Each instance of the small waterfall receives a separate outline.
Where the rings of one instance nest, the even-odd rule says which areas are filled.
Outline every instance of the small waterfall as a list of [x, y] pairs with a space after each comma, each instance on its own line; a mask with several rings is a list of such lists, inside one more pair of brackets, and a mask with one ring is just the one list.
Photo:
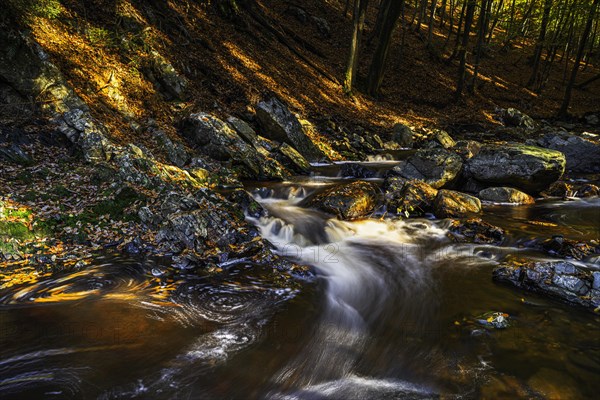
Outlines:
[[[390, 317], [390, 304], [395, 304], [395, 317], [404, 319], [417, 329], [426, 325], [431, 314], [431, 277], [421, 251], [422, 242], [445, 241], [445, 230], [428, 221], [374, 221], [344, 222], [329, 218], [323, 214], [296, 206], [295, 199], [275, 201], [256, 196], [269, 211], [270, 216], [252, 220], [260, 229], [262, 236], [273, 243], [281, 255], [294, 258], [303, 263], [313, 265], [326, 284], [325, 304], [317, 330], [312, 335], [311, 344], [274, 377], [275, 384], [281, 387], [282, 393], [270, 393], [277, 398], [287, 392], [289, 387], [306, 389], [342, 387], [334, 383], [353, 376], [372, 331], [380, 328], [380, 321]], [[398, 313], [398, 303], [403, 305]], [[362, 381], [356, 377], [354, 384]]]

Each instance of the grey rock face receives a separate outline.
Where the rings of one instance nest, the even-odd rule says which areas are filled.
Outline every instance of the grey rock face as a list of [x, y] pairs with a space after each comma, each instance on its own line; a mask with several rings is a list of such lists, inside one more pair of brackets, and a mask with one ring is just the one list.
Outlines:
[[282, 142], [286, 142], [292, 146], [310, 162], [315, 162], [327, 158], [323, 154], [306, 134], [301, 124], [298, 120], [289, 110], [285, 104], [275, 98], [258, 103], [256, 110], [256, 116], [265, 136], [270, 139]]
[[394, 124], [392, 136], [394, 142], [398, 144], [400, 147], [407, 148], [412, 148], [414, 144], [414, 133], [411, 128], [406, 125], [400, 123]]
[[[48, 56], [33, 40], [24, 34], [6, 29], [2, 29], [0, 33], [0, 81], [9, 83], [14, 92], [24, 99], [34, 102], [40, 102], [41, 108], [55, 114], [59, 114], [74, 108], [87, 110], [87, 106], [74, 92], [62, 75], [57, 67], [48, 61]], [[12, 96], [15, 100], [19, 100], [17, 96]]]
[[536, 200], [531, 196], [514, 188], [506, 187], [491, 187], [480, 191], [478, 196], [481, 200], [499, 203], [528, 204], [533, 204]]
[[185, 149], [185, 147], [180, 143], [174, 143], [167, 135], [164, 131], [159, 130], [155, 130], [154, 133], [155, 137], [158, 142], [163, 148], [167, 156], [168, 161], [175, 165], [179, 167], [183, 167], [190, 160], [190, 156]]
[[514, 186], [528, 193], [537, 193], [545, 189], [560, 178], [564, 172], [566, 163], [564, 155], [558, 151], [545, 149], [539, 147], [516, 144], [508, 144], [504, 145], [491, 145], [483, 146], [480, 152], [466, 163], [465, 175], [487, 185], [499, 185]]
[[64, 113], [60, 119], [59, 130], [62, 133], [72, 142], [78, 145], [83, 149], [85, 156], [88, 161], [100, 161], [109, 159], [111, 156], [111, 150], [113, 147], [107, 138], [107, 132], [105, 127], [99, 123], [85, 110], [75, 108]]
[[252, 144], [257, 143], [258, 137], [256, 133], [252, 127], [246, 122], [236, 117], [231, 116], [226, 120], [231, 126], [247, 143]]
[[407, 160], [392, 169], [391, 174], [403, 177], [407, 179], [414, 179], [421, 180], [435, 188], [440, 188], [452, 181], [457, 177], [461, 170], [463, 164], [461, 158], [453, 152], [440, 148], [422, 149], [418, 151]]
[[548, 133], [538, 140], [538, 144], [543, 147], [559, 151], [565, 155], [566, 159], [566, 169], [573, 172], [590, 173], [595, 173], [600, 172], [600, 145], [594, 143], [581, 137], [564, 132], [557, 133]]
[[244, 168], [242, 175], [249, 178], [283, 178], [286, 174], [285, 169], [275, 161], [259, 153], [254, 147], [247, 143], [227, 124], [221, 120], [207, 113], [197, 113], [189, 116], [183, 123], [182, 130], [185, 137], [201, 152], [218, 161], [228, 161], [241, 164]]
[[574, 305], [582, 306], [592, 311], [600, 307], [600, 291], [598, 287], [599, 272], [594, 272], [565, 261], [549, 262], [505, 263], [496, 268], [493, 273], [494, 280], [511, 284], [519, 288], [544, 294], [564, 301]]

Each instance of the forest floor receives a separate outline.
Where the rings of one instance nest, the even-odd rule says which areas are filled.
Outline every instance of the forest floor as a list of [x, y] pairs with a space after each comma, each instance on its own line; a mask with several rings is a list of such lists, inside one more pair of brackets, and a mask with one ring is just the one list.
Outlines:
[[[352, 131], [357, 127], [385, 136], [397, 122], [426, 127], [476, 129], [482, 124], [495, 124], [495, 108], [515, 107], [535, 118], [550, 118], [556, 113], [564, 93], [565, 63], [556, 64], [542, 93], [536, 93], [524, 87], [530, 73], [528, 59], [533, 51], [531, 43], [516, 42], [510, 49], [500, 49], [504, 33], [497, 31], [482, 60], [476, 94], [466, 94], [460, 102], [454, 102], [454, 93], [458, 66], [444, 61], [452, 49], [455, 35], [446, 50], [442, 51], [447, 29], [440, 30], [437, 20], [433, 34], [433, 47], [426, 46], [427, 27], [423, 26], [420, 33], [407, 26], [414, 10], [408, 6], [404, 27], [396, 31], [380, 98], [375, 99], [360, 92], [374, 45], [370, 39], [377, 11], [373, 6], [367, 18], [357, 88], [351, 96], [344, 94], [341, 85], [346, 65], [352, 26], [351, 17], [343, 15], [344, 2], [339, 0], [312, 0], [298, 4], [277, 0], [260, 0], [260, 8], [272, 30], [265, 28], [264, 22], [245, 14], [231, 19], [222, 18], [202, 2], [150, 2], [131, 0], [116, 4], [107, 0], [85, 2], [63, 0], [59, 18], [32, 17], [26, 23], [36, 39], [97, 117], [111, 128], [114, 141], [123, 143], [145, 141], [138, 128], [150, 119], [156, 120], [164, 130], [173, 132], [173, 122], [189, 111], [203, 111], [218, 114], [251, 115], [255, 104], [269, 94], [275, 93], [290, 105], [293, 111], [318, 124], [331, 121]], [[180, 100], [166, 97], [148, 73], [156, 63], [170, 63], [187, 82], [186, 93]], [[600, 80], [585, 89], [574, 91], [571, 113], [578, 116], [598, 110], [600, 102]], [[600, 68], [588, 66], [579, 73], [579, 82], [600, 73]], [[306, 21], [290, 12], [290, 5], [300, 7], [307, 16]], [[330, 33], [324, 33], [314, 18], [324, 18]], [[473, 69], [471, 54], [467, 68]]]

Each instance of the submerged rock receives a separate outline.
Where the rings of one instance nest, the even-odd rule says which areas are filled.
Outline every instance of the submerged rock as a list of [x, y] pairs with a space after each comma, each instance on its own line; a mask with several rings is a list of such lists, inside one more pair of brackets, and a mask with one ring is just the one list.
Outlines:
[[432, 210], [434, 199], [439, 191], [424, 182], [416, 180], [409, 180], [399, 177], [388, 177], [384, 183], [384, 197], [387, 211], [391, 213], [415, 215], [421, 215]]
[[378, 187], [371, 182], [357, 181], [350, 183], [341, 185], [330, 188], [308, 199], [302, 203], [303, 206], [315, 208], [337, 216], [342, 219], [349, 220], [357, 219], [367, 215], [374, 211], [379, 193]]
[[600, 187], [597, 186], [593, 184], [583, 184], [577, 191], [577, 196], [583, 198], [600, 196]]
[[574, 194], [573, 186], [567, 182], [561, 181], [557, 181], [541, 193], [542, 196], [547, 197], [559, 197], [563, 198], [570, 197]]
[[399, 176], [408, 179], [414, 179], [421, 180], [428, 184], [434, 188], [440, 188], [454, 180], [462, 169], [462, 161], [460, 157], [454, 153], [441, 148], [434, 148], [432, 149], [423, 149], [419, 150], [408, 159], [392, 169], [389, 174]]
[[506, 144], [504, 145], [491, 145], [483, 146], [480, 152], [467, 162], [465, 170], [467, 177], [472, 178], [479, 182], [489, 185], [507, 185], [514, 186], [529, 193], [538, 193], [545, 189], [560, 178], [564, 172], [566, 163], [564, 155], [557, 151], [545, 149], [539, 147], [517, 144]]
[[340, 165], [340, 173], [342, 177], [346, 177], [361, 178], [361, 179], [368, 178], [372, 178], [377, 175], [376, 171], [370, 169], [363, 165], [356, 163], [345, 163]]
[[535, 199], [531, 196], [525, 193], [513, 188], [507, 187], [491, 187], [483, 190], [479, 192], [478, 197], [482, 200], [492, 202], [501, 203], [524, 204], [531, 204], [535, 203]]
[[524, 262], [511, 261], [502, 264], [493, 270], [493, 280], [501, 282], [509, 283], [519, 288], [547, 295], [564, 301], [568, 303], [581, 306], [593, 311], [600, 309], [600, 274], [578, 266], [572, 263], [564, 261], [550, 262]]
[[565, 132], [560, 132], [556, 133], [551, 133], [547, 134], [538, 140], [538, 144], [543, 147], [559, 151], [565, 155], [566, 159], [566, 168], [568, 171], [582, 173], [595, 173], [600, 172], [600, 145], [594, 143], [581, 137]]
[[470, 242], [478, 244], [490, 244], [499, 245], [504, 241], [505, 235], [503, 229], [483, 221], [479, 218], [472, 218], [465, 221], [454, 220], [449, 229], [450, 238], [458, 242]]
[[306, 134], [300, 122], [281, 101], [274, 97], [268, 100], [259, 102], [256, 108], [256, 117], [263, 131], [262, 133], [270, 139], [282, 142], [286, 142], [292, 146], [310, 162], [316, 162], [327, 158], [317, 147]]
[[567, 239], [561, 236], [555, 236], [550, 239], [548, 239], [541, 244], [542, 249], [548, 253], [555, 256], [580, 260], [592, 254], [600, 253], [600, 247], [586, 242]]
[[474, 213], [481, 213], [481, 203], [479, 199], [473, 196], [463, 193], [455, 191], [442, 189], [438, 191], [437, 195], [434, 201], [434, 212], [436, 216], [440, 218], [461, 217]]

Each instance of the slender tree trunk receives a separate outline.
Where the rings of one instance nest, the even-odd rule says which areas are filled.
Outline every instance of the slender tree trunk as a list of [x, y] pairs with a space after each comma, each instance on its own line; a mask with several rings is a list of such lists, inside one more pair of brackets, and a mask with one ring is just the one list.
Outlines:
[[558, 112], [558, 116], [561, 118], [567, 116], [572, 94], [572, 90], [575, 84], [577, 74], [582, 57], [585, 50], [587, 41], [590, 33], [597, 7], [600, 1], [600, 0], [594, 0], [589, 11], [587, 21], [583, 32], [580, 39], [579, 47], [569, 81], [565, 93], [562, 104]]
[[503, 46], [503, 48], [508, 48], [511, 44], [512, 38], [513, 40], [514, 30], [514, 25], [516, 9], [516, 0], [512, 0], [510, 16], [507, 28], [506, 29], [506, 34]]
[[418, 11], [417, 16], [416, 26], [415, 30], [417, 33], [420, 32], [421, 26], [424, 23], [427, 5], [427, 0], [421, 0]]
[[437, 3], [438, 0], [432, 0], [430, 10], [429, 20], [428, 35], [428, 45], [431, 46], [432, 44], [432, 39], [433, 29], [435, 14]]
[[460, 46], [461, 35], [461, 31], [463, 28], [463, 24], [465, 15], [467, 8], [467, 3], [471, 0], [465, 0], [463, 3], [461, 10], [457, 27], [457, 34], [453, 52], [447, 61], [449, 62], [453, 60], [454, 58], [458, 56], [458, 54]]
[[475, 59], [473, 75], [472, 83], [469, 87], [469, 91], [474, 94], [482, 55], [484, 39], [485, 39], [488, 16], [489, 6], [492, 0], [482, 0], [481, 5], [481, 10], [478, 23], [478, 36], [475, 51], [476, 56]]
[[465, 83], [466, 73], [466, 66], [467, 48], [476, 5], [476, 0], [467, 0], [466, 13], [465, 19], [463, 36], [461, 45], [458, 51], [460, 62], [458, 78], [457, 83], [457, 88], [455, 94], [455, 99], [458, 100], [462, 97], [462, 95]]
[[527, 32], [530, 19], [536, 4], [536, 0], [531, 0], [530, 6], [529, 7], [522, 18], [520, 32], [522, 36], [525, 36]]
[[351, 0], [346, 0], [344, 10], [344, 16], [347, 17], [348, 15], [348, 13], [350, 9], [350, 4]]
[[552, 0], [545, 0], [544, 4], [544, 8], [540, 31], [535, 47], [532, 63], [532, 70], [531, 75], [527, 83], [527, 87], [532, 87], [538, 77], [538, 73], [540, 64], [541, 57], [545, 43], [546, 37], [546, 33], [552, 6]]
[[442, 0], [441, 8], [440, 21], [440, 28], [443, 28], [445, 25], [445, 21], [447, 10], [447, 1], [449, 0]]
[[488, 36], [486, 40], [486, 43], [490, 43], [493, 37], [493, 35], [499, 21], [501, 12], [504, 5], [504, 0], [500, 0], [493, 14], [494, 15], [494, 19], [489, 30]]
[[384, 19], [373, 58], [369, 69], [368, 78], [368, 93], [374, 96], [378, 95], [383, 81], [385, 66], [393, 33], [398, 19], [404, 7], [404, 0], [384, 0], [383, 5], [386, 15]]
[[448, 14], [449, 25], [448, 34], [445, 41], [441, 52], [445, 54], [447, 47], [450, 42], [453, 31], [454, 25], [455, 0], [450, 0], [450, 10]]
[[358, 66], [360, 46], [362, 34], [364, 28], [364, 24], [368, 0], [355, 0], [354, 13], [354, 26], [348, 63], [344, 83], [344, 92], [351, 93], [357, 72]]

